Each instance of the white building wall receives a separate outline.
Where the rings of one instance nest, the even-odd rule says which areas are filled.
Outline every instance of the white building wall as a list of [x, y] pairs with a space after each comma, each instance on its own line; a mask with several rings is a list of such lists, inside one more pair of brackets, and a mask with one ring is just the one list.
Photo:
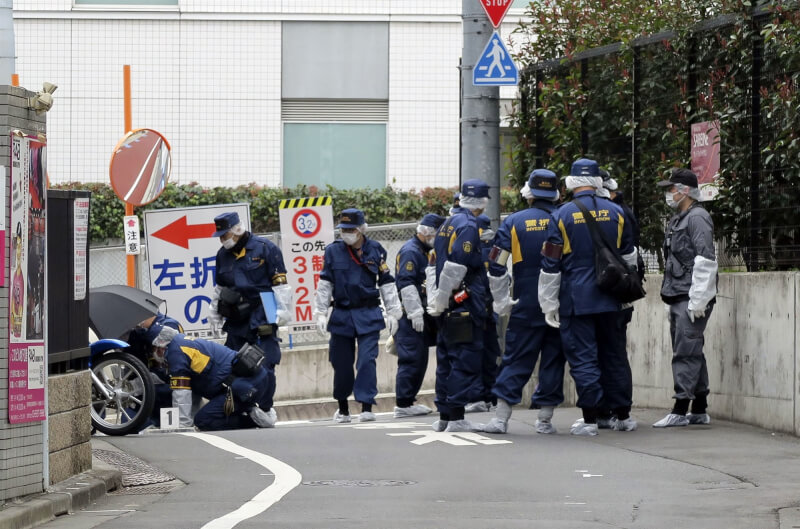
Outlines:
[[72, 7], [72, 0], [14, 0], [17, 64], [22, 86], [38, 91], [45, 80], [58, 84], [54, 107], [48, 114], [48, 166], [51, 182], [107, 182], [111, 151], [124, 132], [123, 97], [123, 64], [132, 65], [133, 128], [150, 127], [164, 134], [173, 147], [173, 182], [186, 183], [195, 181], [205, 186], [280, 185], [282, 164], [281, 85], [281, 22], [285, 20], [390, 21], [390, 94], [387, 130], [387, 184], [406, 189], [458, 184], [459, 145], [459, 59], [461, 52], [461, 0], [183, 0], [179, 6], [139, 11]]

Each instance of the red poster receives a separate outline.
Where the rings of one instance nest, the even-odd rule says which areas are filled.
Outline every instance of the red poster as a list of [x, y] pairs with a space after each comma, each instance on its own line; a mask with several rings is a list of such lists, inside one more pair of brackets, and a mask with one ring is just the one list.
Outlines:
[[701, 200], [713, 200], [718, 193], [717, 179], [719, 174], [720, 162], [719, 121], [695, 123], [691, 125], [691, 169], [697, 176], [701, 194]]

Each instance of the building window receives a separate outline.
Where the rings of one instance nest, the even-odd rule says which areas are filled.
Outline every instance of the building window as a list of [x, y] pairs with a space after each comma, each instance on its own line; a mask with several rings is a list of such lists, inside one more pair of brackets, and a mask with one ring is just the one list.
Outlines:
[[383, 188], [386, 184], [386, 124], [351, 123], [283, 123], [283, 186], [294, 187], [301, 184], [309, 186], [313, 185], [323, 189], [328, 185], [341, 189], [372, 188]]

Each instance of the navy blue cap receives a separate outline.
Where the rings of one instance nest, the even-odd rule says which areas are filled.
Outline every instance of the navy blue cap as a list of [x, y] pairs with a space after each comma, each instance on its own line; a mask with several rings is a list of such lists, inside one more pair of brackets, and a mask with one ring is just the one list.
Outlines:
[[214, 218], [216, 230], [212, 236], [215, 237], [220, 237], [227, 233], [231, 228], [240, 223], [238, 213], [234, 212], [227, 212], [219, 215]]
[[558, 196], [558, 179], [555, 173], [546, 169], [535, 169], [531, 174], [528, 181], [528, 186], [533, 196], [538, 198], [553, 199]]
[[335, 227], [339, 229], [344, 228], [357, 228], [365, 223], [364, 214], [361, 210], [354, 208], [350, 208], [342, 211], [339, 218], [339, 224]]
[[444, 217], [433, 213], [430, 213], [425, 215], [419, 223], [421, 225], [436, 228], [438, 229], [443, 223], [445, 219]]
[[490, 228], [491, 224], [491, 220], [490, 219], [487, 215], [483, 214], [482, 214], [476, 217], [478, 228], [482, 230]]
[[596, 161], [589, 159], [581, 158], [574, 162], [571, 167], [570, 176], [585, 177], [600, 177], [601, 175], [599, 167]]
[[462, 182], [461, 193], [462, 197], [485, 198], [489, 198], [489, 187], [487, 183], [479, 179], [470, 179]]
[[461, 193], [457, 191], [456, 191], [453, 196], [453, 198], [454, 202], [459, 201], [461, 197]]

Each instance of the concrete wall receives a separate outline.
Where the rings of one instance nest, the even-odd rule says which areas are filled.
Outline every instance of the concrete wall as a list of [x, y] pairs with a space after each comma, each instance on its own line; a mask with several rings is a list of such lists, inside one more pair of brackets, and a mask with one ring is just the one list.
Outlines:
[[[800, 299], [800, 272], [775, 273], [735, 273], [720, 275], [717, 301], [705, 334], [705, 347], [711, 390], [709, 411], [712, 417], [746, 423], [777, 431], [800, 435], [800, 410], [797, 405], [800, 394], [798, 387], [797, 345], [800, 326], [797, 322], [797, 312]], [[636, 303], [628, 335], [628, 348], [633, 375], [635, 407], [672, 408], [671, 347], [665, 309], [659, 295], [661, 275], [648, 275], [646, 298]], [[309, 347], [286, 350], [277, 372], [278, 384], [276, 400], [291, 400], [331, 398], [332, 372], [325, 349]], [[382, 352], [378, 358], [378, 384], [380, 393], [393, 393], [397, 359]], [[430, 391], [434, 388], [435, 356], [432, 351], [423, 389]], [[565, 405], [574, 405], [576, 399], [574, 385], [568, 373], [565, 378]], [[524, 390], [522, 405], [527, 406], [536, 381], [535, 375]]]
[[91, 469], [92, 457], [90, 441], [91, 437], [91, 376], [87, 370], [48, 377], [49, 439], [49, 483], [55, 484], [75, 475]]

